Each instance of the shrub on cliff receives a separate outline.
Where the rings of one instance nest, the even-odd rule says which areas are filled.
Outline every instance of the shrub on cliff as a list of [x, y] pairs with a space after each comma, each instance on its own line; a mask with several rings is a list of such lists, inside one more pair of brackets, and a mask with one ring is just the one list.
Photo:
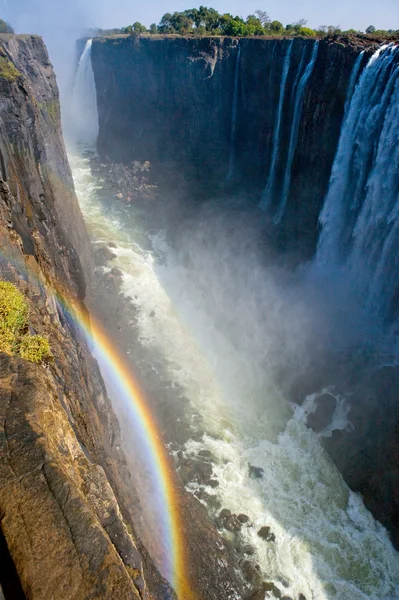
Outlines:
[[39, 363], [47, 362], [52, 356], [50, 346], [48, 340], [42, 336], [38, 335], [30, 336], [32, 335], [27, 335], [22, 338], [19, 353], [21, 357], [29, 361]]
[[6, 22], [4, 20], [0, 19], [0, 33], [10, 33], [10, 34], [14, 33], [14, 31], [12, 27]]
[[51, 361], [52, 355], [49, 343], [47, 339], [39, 335], [30, 335], [28, 332], [28, 325], [29, 307], [26, 299], [16, 286], [9, 282], [4, 281], [0, 281], [0, 351], [10, 355], [15, 355], [19, 354], [24, 359], [41, 364], [41, 363]]
[[11, 82], [15, 81], [22, 75], [16, 68], [12, 62], [4, 55], [0, 48], [0, 78], [5, 79]]

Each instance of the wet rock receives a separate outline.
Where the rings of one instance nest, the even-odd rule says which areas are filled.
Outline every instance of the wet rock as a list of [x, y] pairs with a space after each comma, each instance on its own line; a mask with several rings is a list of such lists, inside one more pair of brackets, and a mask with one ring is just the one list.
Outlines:
[[261, 580], [261, 571], [260, 566], [256, 563], [251, 562], [250, 560], [246, 560], [242, 566], [242, 572], [243, 576], [248, 583], [253, 587], [259, 587]]
[[292, 598], [287, 596], [283, 596], [281, 600], [293, 600]]
[[244, 545], [241, 550], [244, 554], [249, 555], [253, 555], [255, 554], [255, 550], [251, 545], [247, 544], [248, 545]]
[[271, 592], [274, 596], [275, 598], [279, 599], [283, 598], [282, 597], [280, 590], [276, 587], [274, 583], [270, 582], [264, 582], [263, 584], [263, 588], [265, 592]]
[[205, 458], [212, 459], [213, 457], [212, 453], [208, 450], [201, 450], [198, 454], [198, 456]]
[[329, 393], [325, 393], [316, 398], [315, 402], [316, 406], [314, 412], [310, 413], [307, 418], [307, 426], [317, 433], [318, 433], [325, 429], [331, 422], [336, 406], [336, 398]]
[[233, 533], [237, 533], [241, 528], [242, 524], [238, 519], [236, 515], [232, 514], [228, 509], [223, 509], [215, 521], [216, 526], [220, 529], [224, 529]]
[[213, 470], [212, 465], [208, 463], [200, 462], [202, 463], [198, 463], [197, 469], [198, 475], [202, 481], [207, 482], [209, 482], [212, 476]]
[[281, 599], [281, 592], [273, 583], [269, 582], [263, 582], [262, 586], [251, 595], [247, 600], [264, 600], [265, 597], [270, 597], [269, 592], [273, 594], [274, 598]]
[[226, 509], [222, 509], [222, 510], [219, 515], [220, 520], [221, 519], [224, 519], [230, 517], [232, 513], [231, 512], [230, 510]]
[[275, 539], [275, 535], [271, 531], [270, 527], [266, 526], [264, 526], [258, 531], [257, 535], [261, 538], [268, 542], [274, 542], [276, 538]]
[[245, 524], [249, 522], [250, 520], [248, 516], [244, 514], [239, 514], [237, 517], [237, 519], [241, 522], [239, 523]]
[[260, 467], [252, 466], [254, 465], [249, 465], [249, 474], [250, 478], [255, 479], [260, 479], [263, 477], [264, 473], [264, 469]]
[[226, 519], [224, 523], [224, 528], [228, 531], [233, 532], [231, 533], [236, 533], [241, 529], [242, 525], [235, 515], [232, 515], [232, 516]]
[[306, 600], [306, 598], [303, 594], [299, 594], [298, 600]]
[[102, 246], [94, 252], [94, 261], [96, 266], [99, 267], [105, 266], [109, 261], [116, 257], [116, 254], [111, 251], [107, 246]]
[[219, 482], [217, 480], [213, 479], [212, 478], [209, 482], [209, 486], [214, 489], [218, 487], [219, 487]]

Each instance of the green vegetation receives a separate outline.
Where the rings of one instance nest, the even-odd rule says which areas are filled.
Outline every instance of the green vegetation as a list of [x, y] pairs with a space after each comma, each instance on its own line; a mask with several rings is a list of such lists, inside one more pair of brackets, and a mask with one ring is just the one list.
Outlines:
[[[212, 35], [249, 37], [247, 36], [300, 35], [317, 35], [314, 30], [307, 28], [305, 33], [301, 32], [307, 21], [302, 21], [288, 30], [284, 28], [283, 24], [276, 20], [272, 21], [265, 11], [259, 10], [244, 19], [239, 16], [234, 16], [230, 13], [220, 14], [215, 9], [201, 6], [200, 8], [189, 9], [182, 12], [165, 13], [161, 19], [159, 25], [152, 24], [148, 32], [152, 34], [169, 34], [203, 36]], [[145, 27], [138, 22], [120, 31], [124, 33], [142, 33], [147, 32]]]
[[7, 81], [12, 82], [18, 79], [21, 75], [14, 65], [0, 50], [0, 78], [6, 79]]
[[[221, 14], [213, 8], [202, 6], [186, 10], [181, 12], [165, 13], [162, 17], [159, 24], [151, 24], [149, 30], [139, 22], [119, 30], [97, 30], [93, 35], [104, 36], [127, 34], [134, 36], [145, 34], [169, 34], [187, 36], [232, 36], [236, 37], [269, 36], [283, 36], [287, 37], [296, 36], [312, 37], [316, 36], [323, 37], [338, 35], [366, 35], [362, 32], [351, 29], [344, 31], [337, 25], [323, 25], [315, 29], [308, 27], [306, 19], [301, 19], [297, 22], [291, 23], [284, 26], [280, 21], [271, 19], [266, 11], [258, 10], [245, 19], [240, 16], [234, 16], [229, 13]], [[399, 30], [376, 31], [374, 26], [369, 26], [365, 33], [370, 37], [390, 37], [399, 36]]]
[[27, 360], [41, 364], [48, 362], [53, 358], [48, 340], [42, 336], [38, 335], [30, 335], [28, 332], [28, 326], [29, 308], [27, 300], [14, 284], [4, 281], [0, 281], [0, 351], [10, 355], [18, 355]]
[[59, 105], [58, 100], [53, 100], [51, 101], [37, 104], [42, 111], [47, 113], [54, 126], [58, 126], [60, 118]]
[[8, 23], [1, 19], [0, 20], [0, 33], [14, 33], [13, 29]]
[[33, 362], [41, 364], [45, 362], [48, 362], [52, 355], [49, 343], [47, 339], [39, 335], [31, 336], [27, 335], [22, 338], [19, 354], [22, 358], [27, 360]]

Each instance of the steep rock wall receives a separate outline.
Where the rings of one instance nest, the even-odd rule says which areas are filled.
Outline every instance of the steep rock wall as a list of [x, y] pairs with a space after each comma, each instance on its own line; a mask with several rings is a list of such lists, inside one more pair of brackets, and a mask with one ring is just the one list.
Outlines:
[[[5, 598], [28, 597], [34, 599], [63, 598], [77, 599], [96, 598], [163, 598], [171, 592], [154, 569], [133, 533], [133, 525], [127, 507], [136, 501], [121, 446], [119, 430], [97, 366], [84, 339], [56, 298], [53, 289], [66, 289], [72, 303], [84, 310], [85, 284], [83, 269], [91, 271], [91, 254], [88, 239], [75, 195], [61, 134], [60, 113], [55, 77], [42, 40], [33, 36], [0, 36], [0, 279], [11, 281], [23, 292], [29, 304], [29, 325], [31, 330], [48, 337], [54, 358], [48, 366], [36, 365], [20, 358], [0, 354], [0, 549], [2, 560], [0, 582]], [[148, 567], [144, 573], [143, 556]]]
[[[291, 54], [281, 117], [280, 146], [276, 168], [277, 179], [281, 182], [284, 174], [293, 117], [293, 101], [299, 78], [310, 59], [316, 40], [302, 39], [273, 39], [189, 38], [157, 36], [135, 38], [131, 37], [99, 38], [94, 41], [92, 55], [98, 98], [100, 125], [98, 148], [100, 153], [118, 161], [149, 160], [158, 171], [168, 169], [180, 171], [191, 185], [189, 193], [209, 196], [225, 191], [250, 194], [253, 202], [260, 202], [268, 178], [281, 89], [282, 74], [287, 53]], [[341, 41], [323, 40], [319, 43], [316, 62], [305, 90], [286, 210], [279, 228], [280, 239], [284, 244], [293, 239], [305, 254], [313, 252], [317, 234], [317, 220], [327, 189], [340, 131], [351, 73], [362, 47], [358, 45]], [[277, 209], [281, 185], [270, 200], [270, 214]]]

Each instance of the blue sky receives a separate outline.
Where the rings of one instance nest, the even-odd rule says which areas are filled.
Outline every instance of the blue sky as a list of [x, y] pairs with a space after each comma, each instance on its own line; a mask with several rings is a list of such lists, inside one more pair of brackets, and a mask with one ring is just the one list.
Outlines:
[[[198, 6], [198, 4], [189, 0], [150, 0], [146, 2], [133, 0], [0, 0], [0, 15], [13, 22], [18, 30], [42, 33], [44, 28], [50, 24], [61, 28], [70, 27], [78, 23], [103, 27], [123, 26], [138, 20], [148, 25], [153, 22], [158, 23], [163, 13]], [[259, 0], [215, 0], [211, 2], [200, 2], [221, 11], [246, 16], [258, 8], [267, 10], [272, 18], [280, 20], [285, 24], [304, 18], [308, 20], [310, 26], [315, 27], [325, 24], [339, 25], [343, 28], [365, 29], [368, 25], [373, 24], [378, 28], [399, 29], [399, 0], [328, 0], [270, 0], [266, 2]]]

